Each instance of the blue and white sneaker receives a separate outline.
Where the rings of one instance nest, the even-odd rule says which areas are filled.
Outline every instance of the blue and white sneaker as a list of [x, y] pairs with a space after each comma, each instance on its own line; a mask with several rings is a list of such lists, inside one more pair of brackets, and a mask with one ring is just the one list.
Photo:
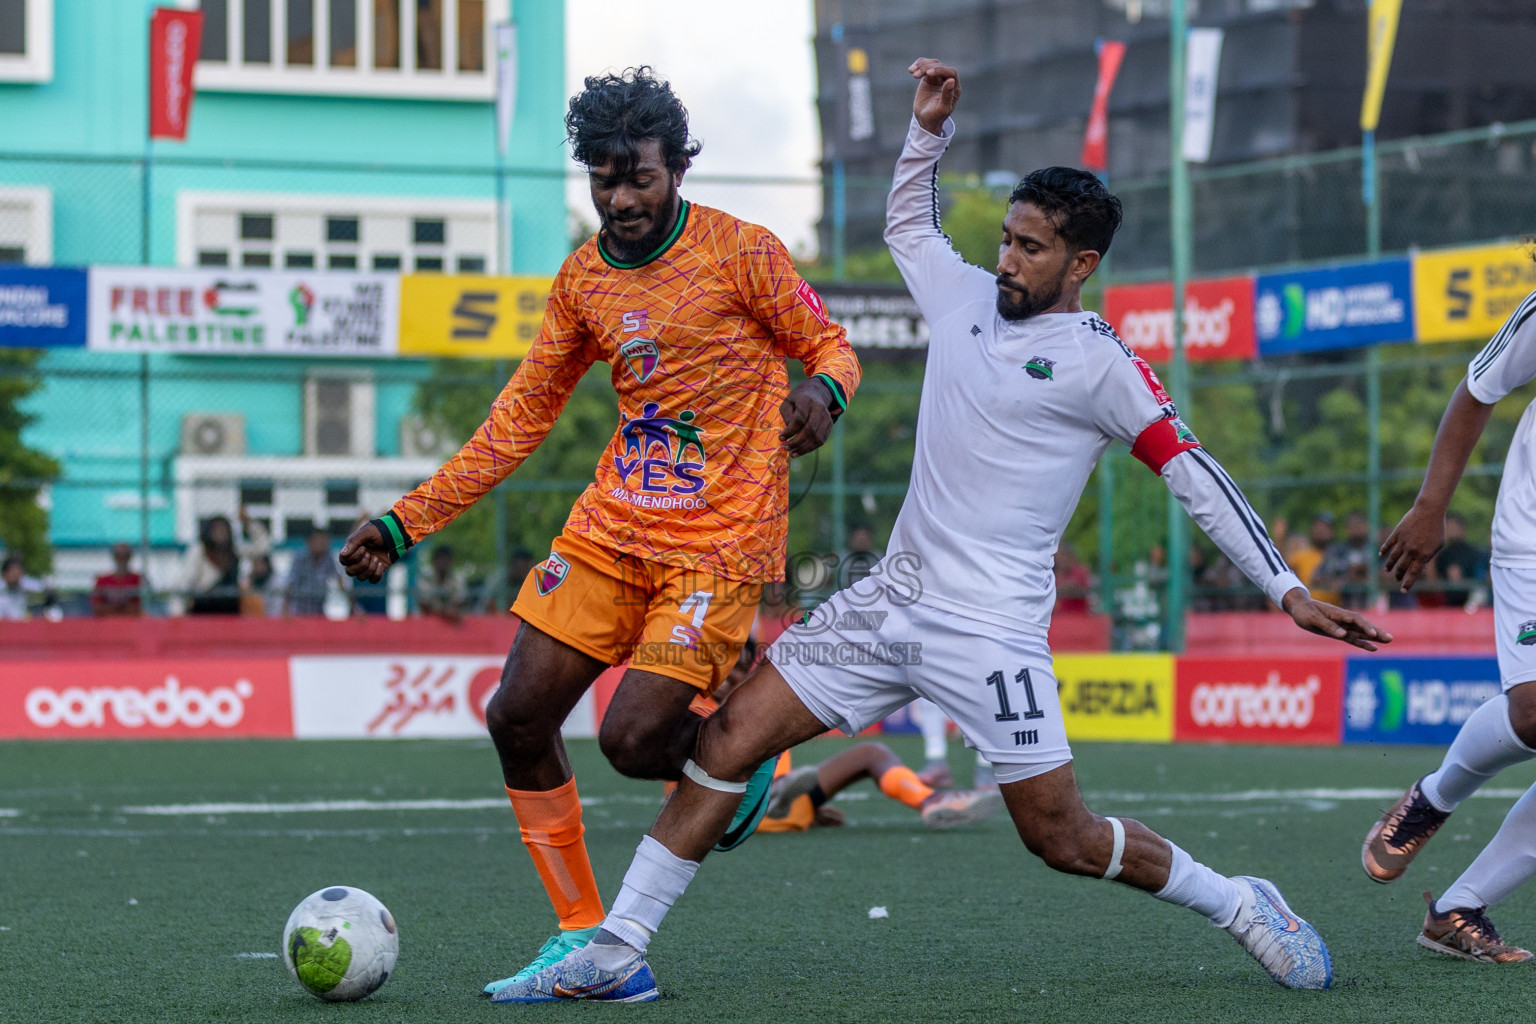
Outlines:
[[598, 968], [583, 951], [576, 951], [561, 961], [528, 978], [506, 986], [492, 997], [492, 1002], [522, 1004], [580, 1000], [624, 1002], [644, 1002], [656, 1000], [659, 996], [652, 971], [642, 955], [619, 971], [608, 971]]
[[1312, 926], [1292, 912], [1274, 885], [1266, 880], [1249, 876], [1234, 876], [1232, 880], [1244, 888], [1243, 898], [1236, 918], [1226, 929], [1266, 970], [1281, 985], [1294, 989], [1328, 989], [1332, 981], [1331, 960], [1325, 942]]
[[727, 831], [713, 849], [726, 853], [739, 846], [754, 833], [766, 813], [770, 800], [770, 791], [779, 757], [775, 755], [758, 767], [748, 781], [746, 791]]
[[597, 933], [599, 925], [590, 928], [559, 932], [544, 943], [535, 957], [528, 965], [511, 977], [496, 980], [483, 987], [482, 996], [492, 996], [510, 985], [529, 979], [562, 960], [569, 954], [584, 947]]

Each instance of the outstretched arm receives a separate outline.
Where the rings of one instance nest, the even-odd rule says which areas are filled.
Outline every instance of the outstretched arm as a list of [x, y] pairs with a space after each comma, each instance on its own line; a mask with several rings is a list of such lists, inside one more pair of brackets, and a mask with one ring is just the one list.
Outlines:
[[597, 359], [597, 350], [584, 329], [560, 299], [558, 278], [536, 342], [493, 404], [488, 416], [470, 440], [429, 479], [399, 500], [384, 516], [360, 525], [347, 539], [338, 557], [349, 576], [375, 582], [411, 546], [452, 522], [524, 461], [546, 437], [582, 375]]
[[[1161, 466], [1160, 476], [1188, 513], [1227, 556], [1304, 630], [1335, 639], [1368, 651], [1375, 651], [1378, 643], [1389, 643], [1392, 637], [1355, 612], [1311, 598], [1305, 586], [1289, 568], [1269, 536], [1261, 518], [1217, 460], [1197, 444], [1178, 452]], [[1162, 424], [1153, 424], [1147, 431], [1159, 429]]]
[[[1353, 612], [1311, 598], [1299, 578], [1291, 571], [1269, 536], [1261, 519], [1223, 467], [1210, 455], [1178, 417], [1177, 409], [1152, 368], [1115, 337], [1115, 349], [1096, 333], [1101, 349], [1084, 353], [1087, 364], [1100, 369], [1090, 391], [1095, 422], [1105, 435], [1132, 445], [1132, 454], [1160, 477], [1194, 520], [1234, 563], [1302, 628], [1371, 651], [1392, 638]], [[1172, 571], [1186, 571], [1184, 566], [1172, 566]]]

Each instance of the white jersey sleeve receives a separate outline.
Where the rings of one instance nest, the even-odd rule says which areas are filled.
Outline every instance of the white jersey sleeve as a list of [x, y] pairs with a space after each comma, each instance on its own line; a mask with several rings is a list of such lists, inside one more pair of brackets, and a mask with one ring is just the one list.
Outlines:
[[1467, 379], [1468, 389], [1474, 398], [1485, 404], [1494, 404], [1514, 390], [1536, 378], [1536, 291], [1524, 299], [1497, 333], [1469, 364]]
[[954, 121], [946, 120], [941, 136], [930, 135], [914, 118], [896, 168], [892, 188], [888, 198], [885, 240], [913, 298], [931, 328], [947, 314], [970, 301], [995, 297], [995, 277], [982, 269], [964, 262], [940, 227], [937, 165], [954, 136]]
[[[1171, 398], [1149, 365], [1114, 338], [1119, 348], [1096, 361], [1103, 369], [1093, 393], [1094, 421], [1105, 434], [1132, 446], [1132, 454], [1160, 476], [1191, 517], [1228, 557], [1277, 604], [1288, 591], [1304, 586], [1287, 565], [1268, 534], [1262, 520], [1221, 465], [1199, 443], [1179, 418]], [[1112, 338], [1114, 333], [1095, 327], [1097, 332]]]
[[1191, 517], [1230, 559], [1276, 604], [1292, 589], [1307, 590], [1300, 579], [1292, 572], [1269, 536], [1262, 520], [1221, 465], [1201, 447], [1195, 446], [1177, 454], [1162, 467], [1162, 479]]

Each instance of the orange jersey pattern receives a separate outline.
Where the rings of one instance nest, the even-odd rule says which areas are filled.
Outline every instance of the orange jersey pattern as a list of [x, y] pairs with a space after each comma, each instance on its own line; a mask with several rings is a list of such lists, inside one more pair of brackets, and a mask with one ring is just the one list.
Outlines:
[[785, 359], [799, 359], [807, 375], [825, 375], [845, 405], [857, 388], [861, 369], [841, 327], [830, 322], [819, 297], [800, 277], [782, 243], [767, 230], [710, 208], [685, 203], [676, 240], [651, 261], [626, 268], [609, 263], [595, 237], [566, 259], [554, 281], [539, 336], [473, 437], [434, 476], [395, 504], [393, 511], [413, 542], [441, 529], [513, 471], [545, 438], [583, 373], [596, 361], [609, 363], [620, 421], [590, 485], [573, 506], [565, 528], [599, 544], [666, 564], [688, 566], [735, 581], [762, 582], [782, 578], [787, 537], [788, 457], [777, 437], [783, 425], [779, 407], [789, 390]]

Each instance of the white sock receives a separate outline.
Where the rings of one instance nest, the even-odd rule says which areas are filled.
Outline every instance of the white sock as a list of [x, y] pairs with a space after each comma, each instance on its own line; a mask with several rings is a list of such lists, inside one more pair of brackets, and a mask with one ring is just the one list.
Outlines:
[[1178, 846], [1169, 842], [1172, 856], [1168, 884], [1154, 895], [1157, 899], [1195, 910], [1208, 918], [1214, 926], [1226, 928], [1234, 921], [1240, 908], [1243, 892], [1240, 884], [1196, 861]]
[[1433, 806], [1444, 812], [1453, 811], [1460, 803], [1501, 770], [1536, 756], [1536, 751], [1522, 744], [1510, 724], [1507, 695], [1501, 694], [1480, 705], [1466, 720], [1446, 754], [1440, 768], [1420, 782], [1421, 791]]
[[912, 708], [916, 715], [918, 724], [924, 740], [924, 757], [927, 762], [947, 760], [946, 714], [936, 704], [924, 698], [919, 698], [913, 702]]
[[1532, 786], [1514, 805], [1495, 836], [1466, 870], [1436, 903], [1436, 910], [1442, 913], [1451, 909], [1497, 905], [1536, 873], [1536, 786]]
[[[643, 838], [610, 911], [602, 924], [602, 929], [621, 939], [629, 947], [643, 954], [666, 914], [685, 890], [699, 868], [699, 863], [678, 858], [657, 840], [648, 835]], [[596, 963], [599, 956], [609, 959], [623, 951], [621, 960], [632, 959], [632, 954], [612, 945], [593, 942], [588, 948]], [[597, 963], [601, 967], [609, 969], [605, 963]]]

